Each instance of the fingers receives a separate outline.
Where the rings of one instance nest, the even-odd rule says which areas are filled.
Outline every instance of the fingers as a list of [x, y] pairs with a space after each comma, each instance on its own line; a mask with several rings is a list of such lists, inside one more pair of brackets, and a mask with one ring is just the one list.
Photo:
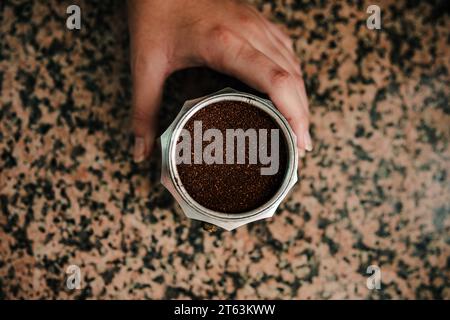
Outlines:
[[256, 9], [252, 5], [248, 5], [248, 8], [251, 15], [259, 21], [261, 25], [260, 30], [264, 32], [268, 38], [272, 43], [289, 62], [295, 71], [296, 72], [300, 73], [300, 62], [298, 58], [293, 49], [292, 41], [289, 36], [283, 33], [276, 25], [272, 23], [266, 18]]
[[[252, 45], [286, 70], [290, 71], [294, 76], [296, 80], [300, 85], [297, 87], [298, 93], [302, 102], [301, 107], [309, 113], [309, 106], [304, 83], [301, 72], [300, 63], [299, 59], [295, 54], [292, 46], [288, 47], [283, 44], [283, 40], [272, 30], [274, 28], [265, 17], [252, 7], [251, 6], [250, 13], [253, 19], [245, 19], [245, 15], [241, 20], [241, 24], [243, 25], [244, 34]], [[305, 144], [312, 150], [312, 144], [310, 136], [308, 134], [305, 138]], [[304, 150], [300, 150], [300, 155], [304, 156]]]
[[292, 40], [275, 24], [271, 22], [266, 18], [257, 10], [252, 6], [248, 5], [249, 10], [251, 14], [255, 17], [263, 24], [265, 28], [264, 28], [270, 39], [276, 46], [282, 54], [290, 63], [295, 72], [298, 76], [301, 84], [299, 91], [300, 96], [303, 102], [303, 106], [309, 113], [309, 105], [302, 74], [301, 66], [300, 61], [294, 50]]
[[[289, 41], [289, 47], [281, 46], [287, 51], [292, 52], [293, 56], [292, 60], [294, 61], [295, 68], [297, 72], [298, 78], [298, 82], [301, 84], [299, 88], [299, 94], [302, 101], [302, 105], [307, 111], [309, 114], [309, 106], [308, 99], [304, 82], [303, 78], [303, 74], [301, 68], [300, 61], [298, 57], [294, 52], [292, 44]], [[281, 39], [280, 33], [284, 36], [286, 35], [275, 25], [271, 23], [266, 19], [263, 19], [267, 26], [267, 27], [273, 35], [280, 45], [287, 40]]]
[[165, 64], [164, 59], [156, 54], [150, 54], [140, 61], [136, 60], [132, 63], [133, 83], [133, 107], [132, 126], [135, 138], [133, 153], [133, 158], [135, 162], [142, 162], [151, 152], [154, 145], [157, 129], [157, 118], [162, 94], [162, 90], [165, 78], [165, 73], [164, 68]]
[[240, 18], [240, 22], [237, 28], [243, 38], [247, 39], [253, 47], [264, 54], [276, 63], [281, 66], [286, 70], [291, 70], [294, 72], [299, 73], [298, 65], [295, 60], [293, 52], [288, 52], [284, 46], [275, 38], [265, 25], [259, 14], [251, 13], [249, 14], [243, 14]]
[[[280, 50], [285, 56], [289, 57], [293, 65], [293, 67], [299, 74], [301, 77], [300, 61], [293, 48], [292, 42], [288, 36], [289, 45], [286, 45], [285, 40], [278, 35], [276, 31], [280, 31], [278, 27], [272, 24], [260, 14], [262, 22], [265, 26], [268, 33], [280, 49]], [[287, 37], [283, 32], [282, 34]]]
[[234, 76], [254, 87], [258, 90], [268, 94], [274, 103], [287, 119], [297, 136], [297, 143], [300, 154], [307, 150], [312, 150], [312, 144], [309, 132], [309, 113], [307, 108], [306, 95], [303, 98], [301, 95], [304, 85], [299, 75], [289, 71], [284, 67], [270, 58], [262, 52], [253, 47], [249, 42], [224, 27], [213, 29], [208, 41], [201, 50], [206, 63], [214, 69]]
[[273, 33], [277, 36], [287, 49], [293, 50], [293, 44], [291, 38], [282, 31], [279, 27], [279, 26], [274, 23], [269, 21], [270, 20], [264, 19], [266, 20], [269, 27]]
[[271, 22], [263, 16], [260, 12], [256, 10], [253, 6], [249, 5], [250, 12], [261, 21], [265, 28], [264, 28], [270, 39], [276, 46], [280, 51], [285, 58], [289, 61], [291, 65], [299, 79], [297, 80], [302, 84], [299, 88], [299, 93], [301, 98], [303, 102], [303, 106], [309, 111], [309, 106], [306, 92], [301, 70], [300, 61], [298, 57], [293, 49], [293, 45], [291, 40], [278, 26]]

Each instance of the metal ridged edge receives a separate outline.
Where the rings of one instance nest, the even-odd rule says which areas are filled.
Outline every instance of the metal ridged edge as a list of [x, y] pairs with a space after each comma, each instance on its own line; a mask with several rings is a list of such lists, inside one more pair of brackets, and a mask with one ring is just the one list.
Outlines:
[[[282, 115], [276, 110], [271, 101], [229, 88], [226, 88], [212, 94], [192, 100], [186, 101], [175, 119], [161, 136], [158, 142], [161, 147], [162, 164], [161, 168], [161, 182], [177, 201], [185, 215], [189, 218], [213, 224], [226, 230], [230, 231], [244, 225], [255, 221], [272, 217], [280, 204], [298, 180], [297, 167], [298, 169], [298, 156], [296, 147], [296, 137]], [[294, 156], [292, 160], [294, 161], [293, 170], [285, 187], [282, 196], [274, 201], [262, 211], [257, 214], [241, 218], [236, 218], [234, 214], [228, 217], [218, 217], [205, 214], [194, 207], [180, 193], [179, 190], [181, 183], [178, 179], [174, 177], [170, 169], [170, 153], [172, 137], [180, 121], [188, 111], [203, 101], [209, 98], [228, 93], [233, 94], [233, 93], [259, 99], [267, 104], [271, 106], [287, 125], [290, 137], [294, 139]], [[179, 184], [177, 189], [176, 184]]]

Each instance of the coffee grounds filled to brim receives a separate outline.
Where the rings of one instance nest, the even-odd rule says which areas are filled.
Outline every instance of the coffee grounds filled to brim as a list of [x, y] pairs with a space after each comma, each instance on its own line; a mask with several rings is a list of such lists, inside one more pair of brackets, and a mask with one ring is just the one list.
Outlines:
[[[177, 169], [182, 184], [190, 196], [201, 205], [216, 212], [229, 213], [241, 213], [253, 210], [268, 202], [278, 191], [283, 181], [287, 165], [287, 149], [286, 142], [283, 132], [275, 121], [264, 111], [247, 103], [238, 101], [222, 101], [207, 106], [198, 111], [188, 120], [184, 128], [194, 137], [194, 121], [201, 120], [203, 132], [211, 128], [219, 129], [223, 136], [223, 150], [224, 164], [207, 164], [203, 162], [199, 164], [194, 164], [194, 142], [192, 137], [191, 154], [191, 164], [178, 164]], [[256, 164], [250, 164], [248, 155], [249, 145], [247, 138], [245, 145], [245, 164], [226, 164], [226, 129], [241, 129], [246, 130], [252, 128], [258, 132], [258, 129], [267, 129], [268, 152], [271, 152], [270, 129], [279, 129], [279, 169], [275, 175], [261, 175], [261, 168], [269, 166], [260, 163], [259, 158]], [[203, 151], [208, 144], [212, 141], [203, 141]], [[235, 160], [237, 147], [235, 143]]]

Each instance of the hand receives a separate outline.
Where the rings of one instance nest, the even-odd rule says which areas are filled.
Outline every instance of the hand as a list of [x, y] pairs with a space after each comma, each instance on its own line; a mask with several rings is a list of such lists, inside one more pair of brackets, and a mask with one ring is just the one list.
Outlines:
[[292, 41], [275, 25], [263, 17], [256, 9], [245, 3], [232, 0], [128, 0], [128, 14], [131, 48], [131, 68], [133, 80], [133, 128], [135, 136], [134, 159], [139, 163], [151, 153], [155, 141], [157, 115], [161, 98], [164, 81], [174, 71], [190, 67], [205, 65], [215, 70], [235, 77], [258, 90], [267, 94], [289, 122], [297, 136], [299, 154], [302, 156], [313, 148], [309, 131], [309, 107], [299, 61], [292, 48]]

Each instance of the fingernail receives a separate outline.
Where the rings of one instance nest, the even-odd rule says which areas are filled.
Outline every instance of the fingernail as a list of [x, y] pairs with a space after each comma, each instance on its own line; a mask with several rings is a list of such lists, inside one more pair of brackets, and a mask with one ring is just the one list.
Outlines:
[[145, 143], [144, 138], [140, 137], [136, 137], [135, 140], [134, 148], [133, 153], [133, 157], [135, 162], [138, 163], [144, 160], [145, 156]]
[[298, 153], [299, 157], [301, 158], [305, 157], [305, 150], [303, 148], [299, 148]]
[[304, 138], [305, 148], [307, 151], [312, 151], [313, 148], [312, 143], [311, 137], [309, 132], [308, 131], [304, 134]]

